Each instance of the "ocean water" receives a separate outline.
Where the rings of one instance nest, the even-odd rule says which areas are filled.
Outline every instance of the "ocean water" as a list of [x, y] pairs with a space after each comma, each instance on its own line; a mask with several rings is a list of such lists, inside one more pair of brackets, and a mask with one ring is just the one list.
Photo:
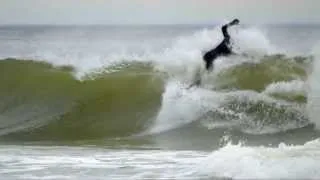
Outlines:
[[[177, 179], [320, 179], [320, 121], [319, 117], [320, 103], [320, 25], [246, 25], [230, 28], [230, 32], [237, 55], [218, 58], [214, 63], [214, 70], [209, 73], [204, 70], [202, 54], [216, 45], [222, 40], [221, 25], [165, 25], [160, 26], [0, 26], [0, 179]], [[202, 80], [201, 86], [188, 88], [199, 75]]]

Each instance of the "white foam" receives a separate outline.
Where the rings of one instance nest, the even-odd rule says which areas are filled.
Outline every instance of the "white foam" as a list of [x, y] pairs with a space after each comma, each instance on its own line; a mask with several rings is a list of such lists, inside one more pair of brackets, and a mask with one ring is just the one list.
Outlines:
[[[172, 47], [159, 54], [152, 54], [151, 57], [157, 64], [156, 69], [167, 72], [171, 75], [170, 82], [167, 83], [165, 92], [163, 96], [162, 105], [161, 109], [156, 119], [155, 123], [150, 130], [152, 133], [156, 133], [180, 127], [198, 120], [198, 119], [209, 111], [216, 110], [222, 110], [218, 108], [224, 98], [223, 93], [216, 92], [199, 88], [198, 89], [188, 90], [185, 89], [187, 85], [182, 85], [179, 83], [186, 81], [192, 83], [190, 80], [196, 71], [203, 71], [203, 62], [202, 57], [203, 51], [211, 49], [223, 39], [220, 26], [211, 30], [207, 30], [207, 29], [197, 32], [190, 36], [179, 37], [172, 45]], [[239, 29], [231, 28], [230, 32], [232, 37], [234, 36], [234, 44], [240, 44], [242, 47], [239, 53], [247, 52], [252, 53], [254, 49], [262, 55], [271, 52], [272, 46], [264, 35], [257, 29]], [[211, 81], [214, 76], [221, 71], [245, 62], [256, 62], [260, 60], [260, 58], [249, 58], [233, 56], [234, 57], [222, 57], [217, 59], [214, 66], [215, 72], [204, 77], [203, 78], [203, 82], [209, 82], [208, 86], [213, 85]], [[260, 43], [260, 47], [256, 45]]]
[[17, 176], [22, 179], [27, 179], [42, 180], [57, 180], [72, 179], [72, 176], [61, 175], [43, 176], [45, 177], [40, 176], [36, 176], [31, 174], [23, 174], [25, 175]]
[[[199, 161], [200, 157], [204, 157], [205, 153], [193, 151], [175, 151], [153, 150], [115, 150], [94, 148], [66, 147], [43, 147], [43, 148], [23, 146], [1, 146], [0, 158], [0, 163], [1, 167], [0, 176], [5, 179], [93, 179], [144, 179], [153, 177], [155, 179], [170, 179], [180, 177], [179, 179], [186, 179], [186, 172], [192, 168]], [[6, 162], [1, 161], [5, 157]]]
[[307, 92], [307, 87], [306, 82], [299, 80], [294, 80], [290, 81], [284, 81], [273, 83], [267, 86], [264, 91], [263, 93], [270, 94], [278, 93], [293, 94], [306, 94]]
[[[32, 59], [42, 61], [46, 61], [55, 65], [69, 65], [73, 66], [78, 70], [77, 75], [80, 76], [95, 69], [103, 67], [107, 67], [123, 61], [131, 61], [156, 62], [158, 69], [164, 69], [169, 73], [179, 74], [179, 72], [183, 72], [181, 76], [188, 74], [196, 67], [203, 66], [202, 56], [204, 52], [214, 48], [223, 38], [220, 25], [212, 29], [187, 30], [188, 34], [184, 30], [178, 31], [176, 29], [174, 35], [166, 34], [158, 30], [139, 29], [141, 30], [119, 29], [119, 33], [113, 29], [100, 30], [80, 29], [64, 29], [54, 28], [32, 33], [32, 36], [27, 36], [18, 32], [16, 35], [12, 35], [12, 39], [19, 39], [19, 41], [1, 41], [0, 45], [4, 50], [0, 51], [0, 57], [4, 58], [9, 57]], [[267, 38], [259, 28], [249, 28], [233, 27], [229, 30], [234, 42], [235, 46], [240, 47], [241, 52], [258, 52], [265, 54], [273, 48]]]
[[302, 145], [293, 146], [281, 144], [277, 147], [249, 147], [241, 144], [237, 145], [229, 144], [211, 153], [199, 151], [181, 151], [159, 150], [130, 150], [70, 147], [46, 147], [12, 146], [1, 146], [0, 155], [0, 160], [1, 169], [0, 174], [3, 179], [99, 179], [103, 178], [114, 179], [151, 179], [195, 179], [223, 177], [227, 178], [240, 179], [316, 179], [320, 177], [320, 138], [306, 143]]
[[315, 46], [313, 50], [314, 60], [312, 67], [312, 71], [308, 77], [308, 101], [307, 108], [310, 120], [314, 123], [315, 123], [317, 129], [320, 129], [320, 120], [319, 116], [320, 106], [320, 60], [320, 42], [319, 44]]
[[[209, 129], [228, 127], [230, 127], [241, 130], [243, 132], [251, 134], [270, 134], [303, 127], [309, 123], [305, 119], [303, 108], [302, 108], [297, 104], [275, 99], [265, 94], [252, 91], [242, 91], [220, 92], [208, 89], [200, 88], [195, 88], [187, 89], [188, 84], [183, 84], [178, 81], [170, 81], [166, 86], [166, 88], [162, 98], [162, 105], [153, 125], [149, 128], [149, 133], [159, 133], [179, 128], [197, 121], [205, 127]], [[259, 112], [255, 112], [259, 115], [253, 114], [247, 114], [246, 110], [261, 102], [263, 102], [270, 105], [272, 108], [277, 109], [286, 108], [287, 118], [285, 114], [281, 114], [281, 124], [279, 124], [279, 120], [271, 120], [272, 116], [268, 117], [269, 109], [265, 113]], [[233, 101], [241, 103], [247, 103], [249, 106], [244, 106], [238, 110], [234, 108], [234, 110], [224, 107], [226, 104], [234, 103]], [[223, 122], [211, 115], [212, 113], [226, 116], [227, 119], [223, 119]], [[296, 114], [295, 119], [292, 119], [292, 113]], [[264, 114], [268, 116], [261, 116]], [[262, 119], [257, 119], [259, 117]]]
[[[239, 102], [239, 110], [235, 109], [235, 110], [228, 109], [228, 114], [233, 115], [231, 121], [227, 123], [231, 127], [241, 130], [243, 132], [250, 134], [271, 134], [286, 131], [292, 129], [300, 128], [305, 126], [309, 123], [304, 119], [304, 112], [299, 105], [292, 103], [280, 100], [275, 99], [264, 94], [252, 91], [234, 91], [232, 92], [224, 93], [225, 100], [224, 103], [225, 104], [235, 103], [233, 101]], [[263, 111], [247, 112], [248, 109], [255, 106], [261, 102], [263, 102], [267, 105], [271, 105], [272, 109], [278, 109], [285, 108], [287, 112], [280, 114], [283, 116], [279, 119], [272, 119], [269, 109], [264, 109]], [[290, 112], [296, 114], [295, 120], [290, 116]], [[208, 127], [210, 128], [210, 122]], [[288, 116], [285, 114], [288, 113]], [[281, 121], [281, 124], [278, 122]]]
[[[172, 46], [159, 54], [152, 54], [150, 57], [158, 64], [157, 68], [164, 70], [170, 73], [176, 73], [182, 75], [188, 74], [194, 69], [200, 66], [204, 68], [202, 57], [205, 52], [213, 48], [221, 42], [223, 38], [221, 31], [221, 26], [218, 26], [211, 30], [205, 29], [197, 32], [192, 35], [180, 37], [172, 44]], [[272, 53], [274, 53], [276, 48], [270, 43], [265, 35], [258, 28], [238, 28], [236, 27], [229, 30], [232, 38], [232, 42], [234, 47], [234, 51], [239, 54], [243, 54], [244, 53], [256, 58], [247, 58], [236, 56], [228, 58], [222, 57], [218, 58], [215, 62], [215, 71], [226, 68], [246, 62], [257, 62], [261, 56]]]
[[222, 96], [217, 93], [207, 90], [198, 88], [192, 89], [186, 89], [187, 85], [181, 84], [175, 81], [170, 81], [167, 85], [162, 100], [162, 106], [159, 112], [154, 124], [149, 131], [151, 133], [158, 133], [169, 130], [174, 129], [193, 122], [197, 120], [207, 112], [214, 109], [214, 108], [218, 108], [219, 102], [223, 100]]
[[235, 51], [239, 53], [246, 53], [252, 55], [256, 55], [260, 56], [267, 55], [275, 53], [279, 53], [279, 50], [273, 45], [271, 43], [267, 37], [265, 36], [264, 32], [256, 27], [249, 27], [236, 32], [234, 38], [235, 47]]
[[232, 145], [230, 144], [214, 152], [203, 160], [196, 169], [196, 173], [213, 177], [225, 177], [235, 179], [313, 179], [318, 179], [320, 176], [320, 163], [319, 165], [320, 157], [320, 140], [315, 140], [300, 146], [292, 146], [281, 144], [277, 148], [259, 147], [247, 147], [240, 145]]

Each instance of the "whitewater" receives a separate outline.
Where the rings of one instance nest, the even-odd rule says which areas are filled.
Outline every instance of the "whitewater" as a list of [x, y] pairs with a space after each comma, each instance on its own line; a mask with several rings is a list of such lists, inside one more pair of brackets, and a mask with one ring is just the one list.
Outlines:
[[[229, 29], [237, 55], [218, 58], [214, 63], [214, 71], [209, 73], [204, 70], [202, 54], [219, 43], [223, 39], [219, 25], [211, 26], [207, 25], [111, 26], [0, 26], [0, 35], [0, 176], [5, 179], [271, 179], [320, 179], [320, 121], [318, 117], [320, 104], [320, 25], [245, 25]], [[197, 75], [203, 80], [201, 86], [189, 88]]]

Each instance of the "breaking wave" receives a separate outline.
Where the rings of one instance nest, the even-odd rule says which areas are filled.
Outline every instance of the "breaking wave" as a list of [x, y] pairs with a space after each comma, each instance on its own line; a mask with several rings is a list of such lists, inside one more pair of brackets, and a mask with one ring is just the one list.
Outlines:
[[[163, 133], [188, 126], [200, 126], [206, 130], [213, 131], [218, 128], [227, 128], [249, 134], [272, 134], [305, 127], [317, 122], [309, 121], [309, 114], [306, 109], [310, 99], [309, 95], [310, 75], [315, 60], [313, 56], [292, 56], [282, 53], [276, 53], [268, 40], [256, 29], [246, 29], [234, 36], [239, 46], [237, 50], [240, 56], [218, 58], [215, 62], [213, 72], [209, 73], [204, 72], [202, 62], [199, 58], [203, 50], [213, 46], [210, 42], [219, 42], [219, 38], [213, 39], [219, 29], [197, 32], [191, 36], [179, 37], [171, 47], [157, 54], [153, 53], [138, 57], [132, 56], [112, 56], [113, 60], [108, 64], [93, 65], [90, 71], [82, 72], [81, 78], [77, 77], [78, 70], [88, 69], [75, 63], [64, 63], [69, 65], [61, 66], [63, 60], [57, 61], [46, 60], [4, 59], [0, 61], [0, 140], [26, 140], [30, 141], [43, 140], [53, 141], [86, 140], [125, 137], [138, 134], [154, 134]], [[201, 71], [202, 86], [198, 87], [187, 88]]]
[[198, 121], [207, 128], [214, 128], [223, 122], [224, 125], [238, 128], [247, 133], [273, 133], [285, 130], [303, 127], [309, 124], [305, 108], [307, 97], [303, 84], [307, 76], [307, 70], [310, 63], [309, 58], [287, 58], [283, 56], [278, 55], [265, 57], [258, 63], [246, 63], [232, 67], [211, 76], [204, 82], [207, 86], [187, 89], [187, 81], [181, 82], [174, 80], [163, 72], [157, 71], [153, 64], [137, 62], [125, 63], [103, 69], [98, 72], [88, 74], [80, 80], [74, 77], [74, 68], [67, 66], [56, 66], [46, 63], [26, 60], [8, 59], [0, 61], [1, 82], [0, 95], [1, 127], [0, 134], [2, 139], [35, 140], [70, 140], [93, 139], [128, 136], [145, 131], [153, 133], [157, 133], [177, 128], [192, 122]]

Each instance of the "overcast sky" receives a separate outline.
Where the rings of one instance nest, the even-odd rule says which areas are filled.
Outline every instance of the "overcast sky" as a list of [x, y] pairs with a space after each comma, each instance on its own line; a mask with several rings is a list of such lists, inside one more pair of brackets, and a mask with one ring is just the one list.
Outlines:
[[243, 22], [250, 23], [274, 23], [289, 22], [320, 23], [320, 0], [0, 0], [0, 24], [191, 24], [218, 22], [237, 17]]

